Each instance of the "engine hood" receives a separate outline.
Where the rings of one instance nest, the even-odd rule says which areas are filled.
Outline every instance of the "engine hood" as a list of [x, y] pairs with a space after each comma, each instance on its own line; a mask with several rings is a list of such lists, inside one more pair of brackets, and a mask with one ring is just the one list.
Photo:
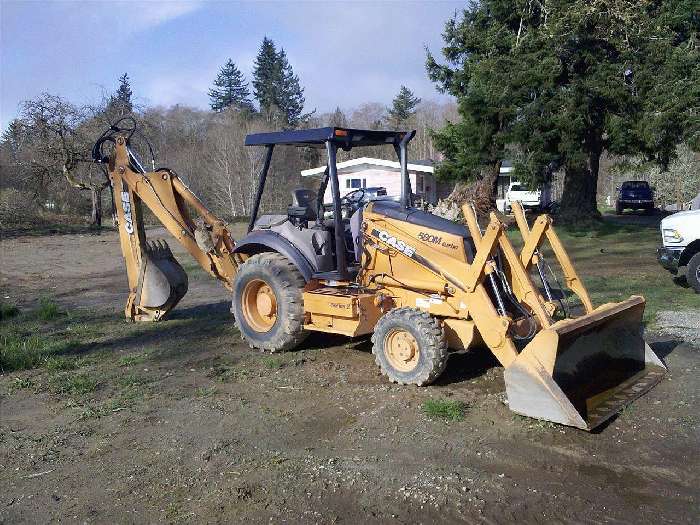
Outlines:
[[661, 222], [662, 235], [664, 229], [673, 229], [679, 232], [684, 239], [679, 245], [685, 246], [694, 240], [700, 238], [700, 209], [696, 210], [689, 210], [676, 213], [665, 218]]

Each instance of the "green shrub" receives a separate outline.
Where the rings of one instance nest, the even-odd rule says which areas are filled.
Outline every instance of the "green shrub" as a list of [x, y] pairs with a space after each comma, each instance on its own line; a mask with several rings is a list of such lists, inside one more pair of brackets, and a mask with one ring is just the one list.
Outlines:
[[48, 370], [53, 371], [59, 371], [72, 370], [78, 367], [77, 359], [57, 356], [55, 357], [48, 357], [44, 363], [44, 367]]
[[274, 356], [266, 357], [262, 360], [264, 366], [269, 369], [279, 369], [284, 366], [284, 362], [282, 358]]
[[20, 311], [18, 307], [14, 305], [5, 303], [0, 301], [0, 320], [4, 320], [9, 319], [18, 315]]
[[55, 341], [50, 336], [35, 335], [29, 336], [11, 331], [0, 334], [0, 370], [4, 372], [30, 369], [44, 364], [49, 357], [64, 352], [70, 348], [71, 343], [66, 341]]
[[40, 319], [44, 321], [48, 321], [53, 320], [60, 316], [62, 312], [59, 307], [54, 301], [49, 298], [44, 297], [40, 299], [38, 308], [35, 311], [35, 315]]
[[423, 402], [422, 409], [425, 415], [432, 419], [440, 419], [448, 421], [462, 421], [467, 407], [465, 403], [458, 401], [431, 399], [428, 399]]
[[78, 374], [63, 374], [55, 378], [52, 383], [54, 392], [61, 394], [83, 395], [95, 391], [98, 383], [93, 377], [85, 373], [80, 373]]

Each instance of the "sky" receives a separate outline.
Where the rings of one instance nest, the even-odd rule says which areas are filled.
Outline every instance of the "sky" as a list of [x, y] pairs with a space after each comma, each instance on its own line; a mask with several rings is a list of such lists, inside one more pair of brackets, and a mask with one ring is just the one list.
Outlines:
[[267, 1], [251, 2], [225, 1], [24, 1], [0, 0], [0, 120], [3, 130], [18, 113], [20, 102], [47, 92], [59, 95], [79, 105], [99, 102], [103, 94], [115, 91], [118, 77], [127, 71], [136, 101], [143, 105], [186, 105], [208, 108], [208, 91], [220, 67], [231, 57], [250, 81], [255, 57], [265, 35], [284, 49], [305, 90], [306, 110], [331, 111], [337, 106], [349, 110], [364, 102], [378, 102], [388, 105], [403, 83], [424, 100], [444, 100], [446, 96], [437, 92], [425, 73], [425, 47], [440, 55], [444, 23], [465, 5], [465, 1], [324, 1], [302, 2]]

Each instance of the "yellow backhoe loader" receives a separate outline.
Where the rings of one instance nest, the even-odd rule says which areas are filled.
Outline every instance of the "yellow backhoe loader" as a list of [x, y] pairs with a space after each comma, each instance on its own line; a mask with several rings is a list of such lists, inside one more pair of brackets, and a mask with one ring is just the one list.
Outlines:
[[[407, 148], [415, 132], [360, 130], [333, 127], [248, 135], [246, 145], [266, 148], [247, 234], [235, 243], [223, 222], [209, 212], [171, 169], [154, 169], [148, 173], [129, 145], [136, 124], [127, 129], [117, 122], [98, 139], [92, 152], [96, 161], [106, 163], [115, 198], [122, 252], [126, 262], [130, 292], [124, 313], [132, 321], [161, 321], [187, 291], [187, 277], [164, 241], [146, 242], [141, 210], [145, 204], [203, 268], [232, 292], [232, 311], [243, 338], [253, 347], [275, 352], [295, 348], [312, 330], [355, 337], [372, 333], [373, 353], [380, 370], [393, 382], [423, 386], [435, 381], [447, 366], [449, 353], [486, 345], [503, 366], [509, 407], [519, 414], [592, 430], [661, 380], [666, 369], [642, 338], [643, 297], [634, 296], [625, 301], [594, 307], [547, 215], [540, 216], [530, 229], [521, 206], [513, 206], [524, 244], [519, 254], [506, 236], [504, 224], [494, 214], [483, 231], [471, 206], [463, 207], [467, 227], [413, 208]], [[295, 190], [286, 213], [257, 217], [273, 153], [279, 145], [326, 149], [328, 163], [317, 194], [305, 189]], [[336, 165], [336, 151], [374, 145], [392, 145], [400, 162], [401, 200], [370, 200], [361, 188], [341, 198]], [[551, 288], [540, 247], [547, 240], [562, 269], [567, 288], [579, 297], [584, 311], [575, 317]], [[323, 197], [330, 182], [331, 206], [324, 205]], [[108, 142], [114, 145], [108, 155], [102, 151]]]

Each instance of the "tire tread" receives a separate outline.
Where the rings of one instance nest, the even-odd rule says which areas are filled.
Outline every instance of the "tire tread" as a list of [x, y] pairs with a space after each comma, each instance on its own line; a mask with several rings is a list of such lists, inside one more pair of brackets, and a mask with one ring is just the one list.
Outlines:
[[243, 338], [250, 346], [272, 352], [280, 352], [292, 349], [300, 344], [308, 336], [308, 332], [303, 329], [304, 319], [304, 308], [302, 291], [305, 285], [304, 278], [294, 264], [281, 254], [274, 252], [263, 252], [252, 256], [246, 260], [239, 270], [239, 274], [257, 266], [268, 267], [273, 276], [277, 279], [282, 292], [282, 297], [277, 298], [278, 302], [285, 302], [289, 307], [288, 315], [282, 320], [283, 324], [282, 332], [272, 340], [262, 343], [251, 339], [245, 334], [244, 330], [240, 330]]
[[[373, 350], [376, 364], [380, 367], [382, 374], [388, 377], [390, 381], [403, 385], [408, 384], [414, 384], [418, 386], [425, 386], [435, 381], [442, 373], [446, 367], [449, 355], [445, 339], [444, 330], [439, 320], [426, 312], [410, 307], [402, 307], [390, 311], [379, 320], [372, 336]], [[420, 337], [418, 342], [420, 346], [420, 351], [426, 355], [428, 366], [424, 366], [413, 380], [409, 382], [392, 376], [391, 371], [386, 369], [382, 361], [383, 349], [383, 337], [379, 337], [385, 332], [385, 325], [391, 325], [396, 323], [417, 327]]]

